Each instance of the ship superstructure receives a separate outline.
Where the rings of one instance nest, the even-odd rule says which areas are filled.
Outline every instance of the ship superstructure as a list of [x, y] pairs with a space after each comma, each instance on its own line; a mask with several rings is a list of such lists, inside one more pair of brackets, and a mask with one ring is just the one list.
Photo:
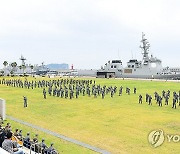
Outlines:
[[142, 59], [143, 60], [139, 61], [136, 59], [131, 59], [127, 62], [127, 66], [125, 67], [123, 67], [121, 60], [113, 60], [106, 63], [104, 67], [97, 71], [97, 77], [113, 77], [132, 78], [166, 78], [170, 79], [175, 78], [179, 78], [180, 76], [180, 74], [176, 74], [171, 71], [168, 67], [164, 68], [162, 67], [162, 63], [160, 59], [157, 58], [152, 55], [149, 56], [149, 51], [150, 45], [146, 38], [144, 33], [142, 33], [142, 38], [141, 42], [142, 44], [140, 47], [142, 51]]

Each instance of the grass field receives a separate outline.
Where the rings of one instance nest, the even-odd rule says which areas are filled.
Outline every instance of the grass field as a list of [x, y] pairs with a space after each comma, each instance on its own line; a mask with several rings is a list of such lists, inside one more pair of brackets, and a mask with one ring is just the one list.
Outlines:
[[[155, 81], [126, 80], [110, 79], [95, 79], [97, 84], [104, 85], [110, 85], [119, 87], [124, 86], [122, 97], [117, 94], [112, 98], [108, 94], [103, 100], [99, 95], [97, 98], [85, 96], [81, 96], [77, 99], [68, 99], [55, 97], [47, 95], [47, 100], [43, 99], [42, 89], [27, 89], [8, 87], [5, 85], [0, 85], [0, 97], [6, 100], [7, 105], [7, 114], [17, 118], [67, 136], [95, 146], [109, 151], [113, 153], [131, 153], [135, 154], [144, 153], [162, 153], [166, 154], [173, 153], [180, 153], [180, 142], [176, 143], [168, 143], [167, 141], [161, 146], [157, 148], [151, 147], [147, 140], [149, 132], [156, 129], [163, 129], [166, 134], [180, 134], [180, 106], [176, 110], [172, 108], [172, 91], [180, 91], [180, 83], [168, 82], [163, 81], [159, 82]], [[55, 143], [55, 147], [61, 152], [66, 153], [94, 153], [94, 152], [64, 141], [55, 138], [40, 132], [37, 133], [46, 138], [48, 143], [53, 142]], [[157, 91], [160, 95], [163, 90], [167, 91], [168, 89], [171, 91], [170, 106], [164, 106], [164, 99], [163, 102], [163, 106], [159, 107], [155, 102], [154, 97], [154, 92]], [[24, 132], [28, 131], [36, 133], [38, 131], [10, 121], [14, 127], [23, 128]], [[153, 97], [152, 106], [147, 105], [145, 102], [145, 93], [151, 94]], [[133, 94], [131, 89], [131, 95], [127, 95], [125, 92], [125, 87], [132, 88], [137, 87], [137, 94]], [[28, 108], [23, 108], [23, 98], [24, 94], [28, 99]], [[143, 104], [138, 104], [138, 97], [141, 93], [143, 97]], [[27, 79], [32, 81], [32, 78]], [[42, 80], [40, 78], [35, 80]]]

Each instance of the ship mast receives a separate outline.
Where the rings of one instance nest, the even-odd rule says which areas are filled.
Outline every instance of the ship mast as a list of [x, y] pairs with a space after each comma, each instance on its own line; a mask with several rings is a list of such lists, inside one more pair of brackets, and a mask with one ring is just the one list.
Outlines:
[[22, 65], [26, 65], [25, 64], [26, 57], [25, 59], [21, 54], [20, 60], [22, 61]]
[[142, 49], [143, 60], [145, 60], [149, 59], [148, 53], [150, 46], [150, 45], [146, 38], [145, 39], [145, 35], [146, 34], [142, 33], [142, 38], [141, 43], [142, 41], [142, 46], [139, 47]]

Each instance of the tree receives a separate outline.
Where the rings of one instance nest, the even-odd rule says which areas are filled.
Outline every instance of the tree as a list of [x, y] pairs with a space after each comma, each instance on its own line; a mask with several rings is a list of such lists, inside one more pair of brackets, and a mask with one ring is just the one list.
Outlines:
[[12, 70], [10, 71], [11, 77], [13, 75], [14, 71]]
[[8, 64], [8, 62], [6, 61], [3, 62], [4, 67], [6, 67]]
[[12, 75], [13, 75], [15, 71], [16, 66], [17, 68], [17, 64], [18, 63], [14, 62], [12, 63], [11, 64], [12, 69], [10, 73]]
[[11, 65], [12, 69], [13, 67], [13, 71], [15, 71], [16, 66], [17, 68], [17, 64], [18, 63], [15, 62], [11, 63]]
[[4, 68], [4, 73], [6, 76], [6, 67], [8, 64], [8, 62], [6, 61], [3, 62]]
[[4, 75], [4, 71], [2, 69], [0, 72], [3, 77]]

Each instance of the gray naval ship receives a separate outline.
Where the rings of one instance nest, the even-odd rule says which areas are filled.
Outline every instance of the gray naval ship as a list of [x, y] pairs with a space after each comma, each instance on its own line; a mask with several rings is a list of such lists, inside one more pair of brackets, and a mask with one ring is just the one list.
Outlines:
[[142, 53], [143, 57], [141, 61], [139, 61], [136, 59], [131, 59], [127, 62], [127, 66], [125, 67], [123, 67], [122, 62], [121, 60], [116, 60], [108, 61], [108, 63], [106, 63], [104, 67], [101, 67], [101, 69], [97, 70], [97, 77], [109, 78], [113, 77], [122, 78], [139, 78], [158, 79], [180, 79], [180, 73], [173, 72], [169, 67], [164, 68], [163, 69], [161, 60], [151, 55], [149, 57], [149, 51], [150, 45], [146, 38], [145, 39], [145, 34], [142, 33], [142, 38], [141, 43], [143, 44], [139, 47], [142, 49]]

